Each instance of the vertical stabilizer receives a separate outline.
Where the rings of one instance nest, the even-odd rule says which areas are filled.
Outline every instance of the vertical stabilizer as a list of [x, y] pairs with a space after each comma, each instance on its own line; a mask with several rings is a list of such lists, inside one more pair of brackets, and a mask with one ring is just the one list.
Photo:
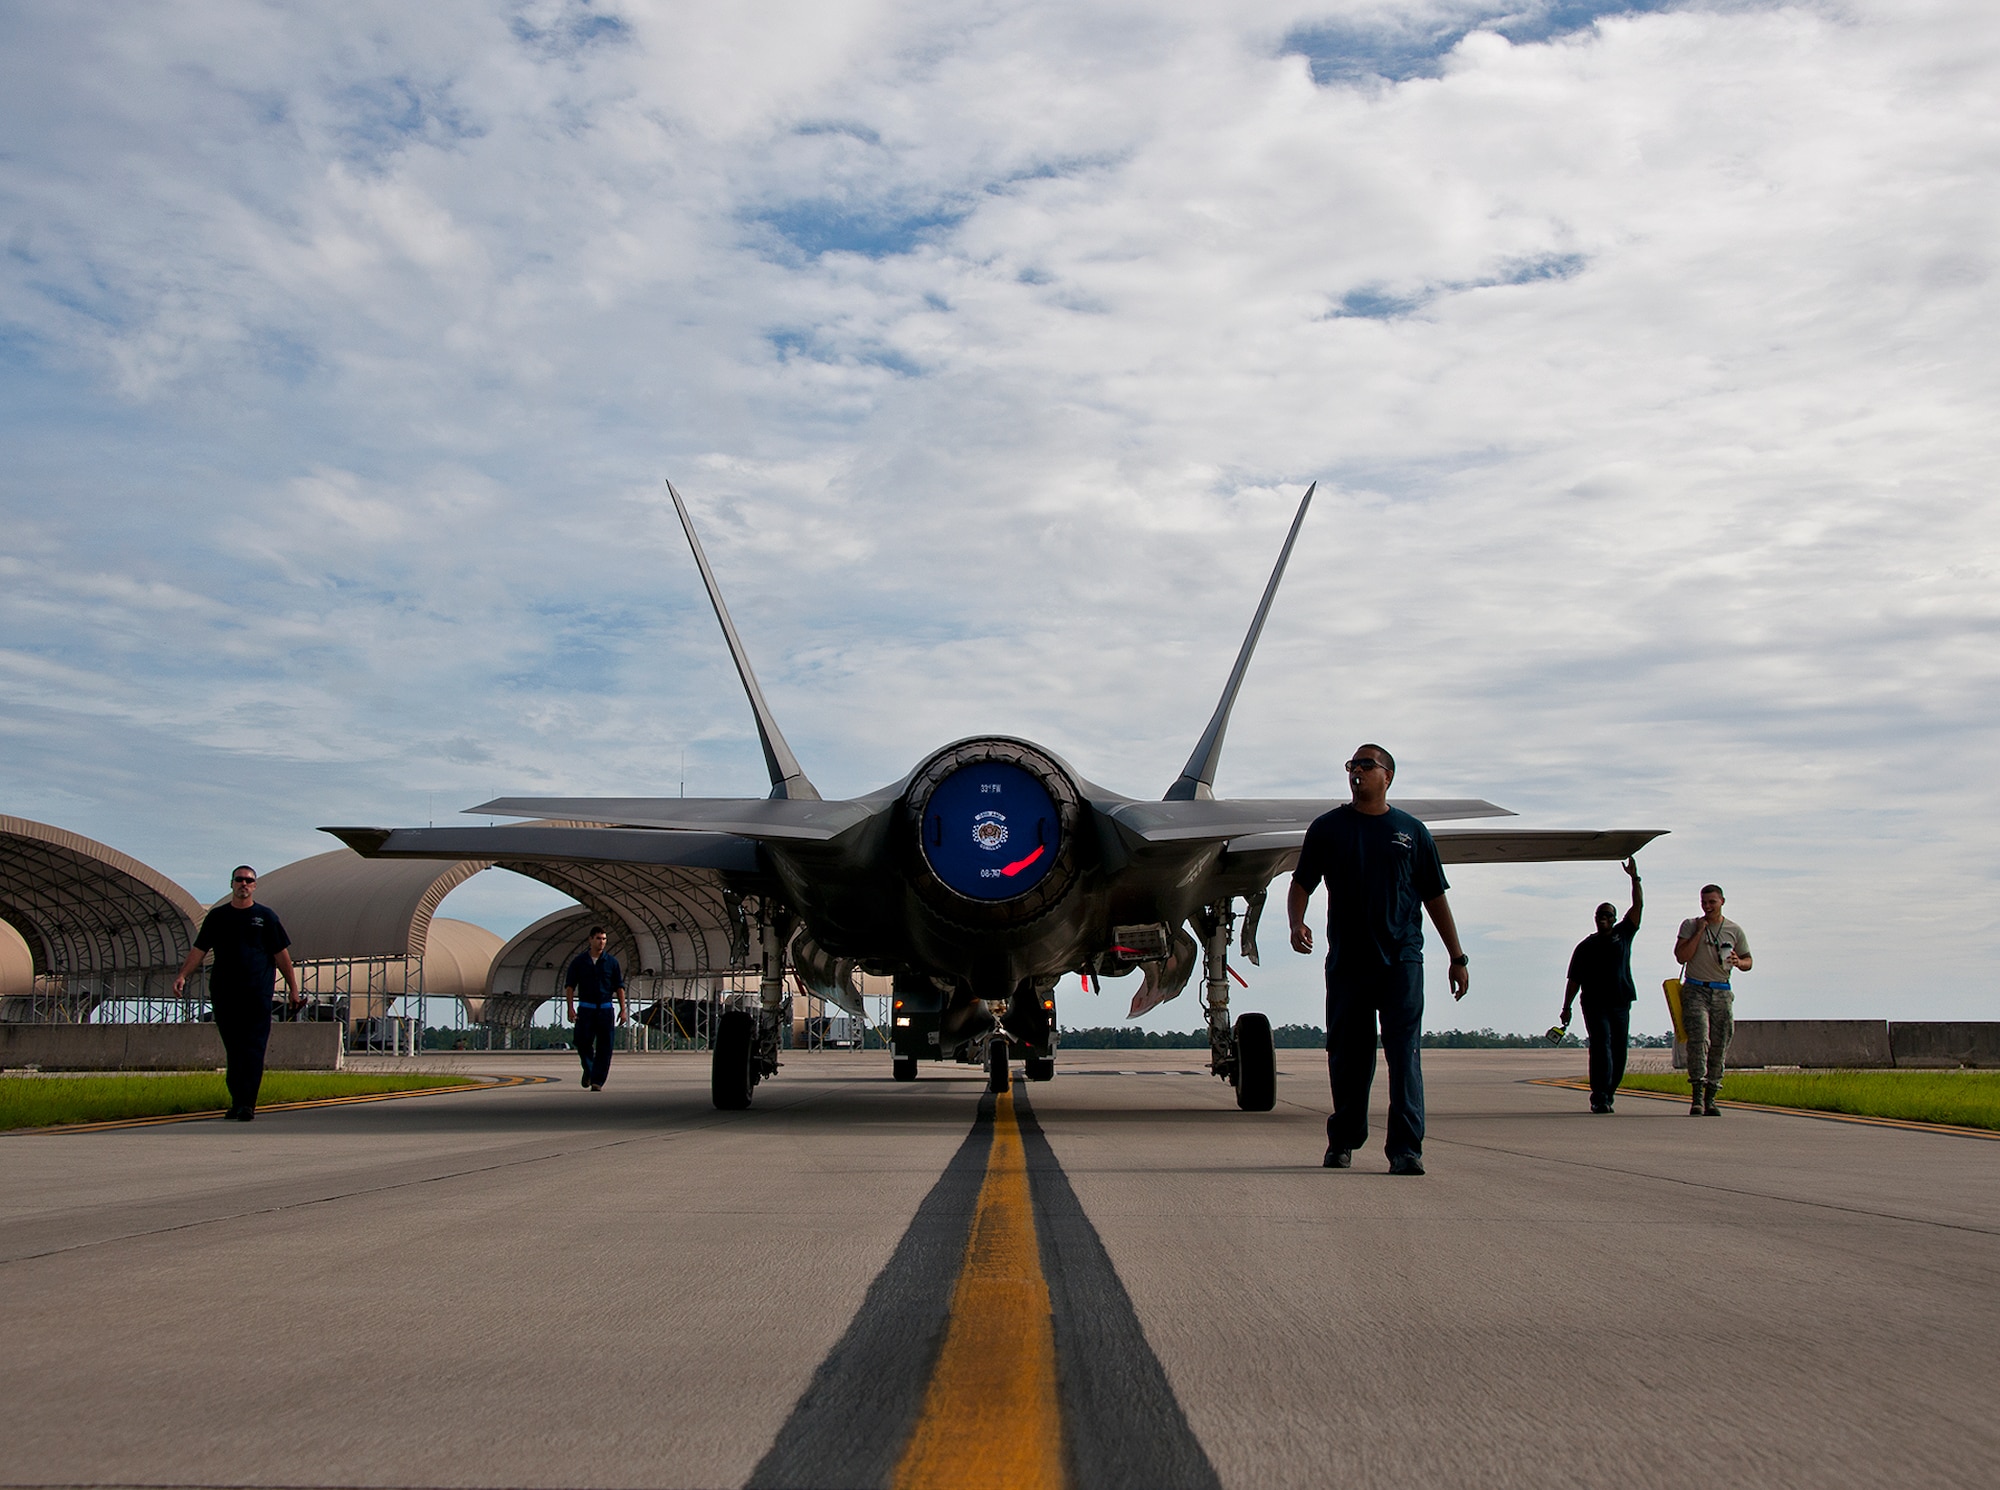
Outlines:
[[771, 798], [820, 800], [820, 794], [804, 774], [776, 722], [754, 674], [743, 645], [735, 629], [684, 502], [668, 480], [666, 484], [678, 514], [753, 711], [772, 784]]
[[1211, 719], [1179, 777], [1167, 791], [1163, 800], [1204, 800], [1213, 798], [1213, 783], [1230, 714], [1316, 487], [1316, 482], [1307, 488], [1220, 700]]

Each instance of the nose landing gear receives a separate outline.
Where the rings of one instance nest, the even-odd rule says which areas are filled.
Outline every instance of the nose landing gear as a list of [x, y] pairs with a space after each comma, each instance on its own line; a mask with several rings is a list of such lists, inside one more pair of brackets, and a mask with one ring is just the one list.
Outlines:
[[1009, 1091], [1011, 1082], [1006, 1038], [997, 1034], [988, 1041], [985, 1061], [990, 1091], [997, 1094]]

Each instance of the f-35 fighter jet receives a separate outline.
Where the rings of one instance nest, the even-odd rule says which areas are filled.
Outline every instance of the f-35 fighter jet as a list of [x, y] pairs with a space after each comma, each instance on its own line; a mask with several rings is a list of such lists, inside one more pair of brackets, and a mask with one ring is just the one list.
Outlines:
[[[856, 970], [893, 977], [892, 1070], [897, 1081], [915, 1080], [920, 1060], [978, 1060], [1001, 1091], [1018, 1054], [1031, 1081], [1051, 1079], [1058, 1040], [1053, 992], [1062, 975], [1143, 974], [1134, 1014], [1180, 993], [1200, 959], [1212, 1072], [1233, 1084], [1240, 1108], [1267, 1112], [1276, 1102], [1272, 1026], [1262, 1013], [1230, 1014], [1231, 940], [1252, 964], [1269, 881], [1295, 863], [1307, 826], [1337, 800], [1215, 800], [1212, 787], [1229, 717], [1314, 492], [1307, 489], [1215, 711], [1180, 775], [1159, 800], [1136, 800], [1085, 780], [1049, 748], [1012, 736], [969, 737], [933, 750], [901, 780], [854, 800], [823, 800], [791, 751], [761, 690], [680, 494], [667, 485], [754, 714], [772, 785], [768, 798], [499, 798], [469, 812], [541, 821], [483, 828], [326, 828], [364, 856], [491, 861], [533, 873], [535, 865], [594, 865], [609, 873], [654, 874], [727, 909], [731, 966], [760, 973], [758, 1006], [725, 1011], [712, 1034], [712, 1099], [719, 1109], [743, 1109], [779, 1067], [781, 1005], [788, 970], [809, 990], [859, 1015]], [[1434, 833], [1447, 863], [1627, 858], [1656, 831], [1540, 832], [1442, 827]], [[1431, 824], [1513, 815], [1483, 800], [1397, 800], [1396, 805]]]

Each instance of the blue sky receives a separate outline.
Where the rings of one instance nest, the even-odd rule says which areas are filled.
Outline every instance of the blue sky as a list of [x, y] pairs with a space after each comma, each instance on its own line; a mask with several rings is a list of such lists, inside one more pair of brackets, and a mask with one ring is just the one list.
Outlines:
[[[1241, 794], [1336, 794], [1338, 761], [1363, 737], [1391, 744], [1410, 794], [1481, 793], [1542, 825], [1670, 827], [1644, 861], [1654, 908], [1640, 979], [1664, 977], [1670, 923], [1716, 878], [1761, 954], [1742, 1013], [1988, 1017], [1996, 953], [1994, 367], [1993, 12], [1975, 3], [1751, 5], [772, 5], [753, 15], [638, 3], [354, 5], [334, 13], [218, 1], [92, 11], [28, 4], [0, 14], [0, 809], [97, 836], [210, 895], [240, 858], [272, 865], [326, 848], [319, 822], [421, 822], [502, 792], [673, 792], [763, 791], [757, 743], [659, 479], [688, 495], [763, 680], [808, 771], [829, 792], [875, 788], [951, 737], [994, 728], [1043, 740], [1095, 781], [1142, 796], [1166, 788], [1207, 716], [1300, 490], [1322, 488], [1235, 717], [1218, 787]], [[1454, 895], [1476, 959], [1473, 1001], [1430, 1022], [1540, 1029], [1551, 1018], [1568, 949], [1623, 878], [1608, 867], [1461, 870]], [[1316, 1018], [1312, 965], [1275, 949], [1251, 980], [1279, 1018]], [[444, 908], [510, 932], [547, 898], [487, 874]], [[1123, 1011], [1072, 997], [1064, 1017], [1094, 1023]]]

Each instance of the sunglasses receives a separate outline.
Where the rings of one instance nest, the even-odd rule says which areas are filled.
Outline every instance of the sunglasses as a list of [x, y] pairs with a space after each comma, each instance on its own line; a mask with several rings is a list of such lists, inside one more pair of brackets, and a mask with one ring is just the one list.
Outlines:
[[256, 882], [256, 876], [233, 876], [231, 882], [234, 884], [251, 884]]
[[1380, 760], [1356, 758], [1345, 763], [1344, 769], [1350, 772], [1364, 772], [1370, 769], [1386, 769]]

